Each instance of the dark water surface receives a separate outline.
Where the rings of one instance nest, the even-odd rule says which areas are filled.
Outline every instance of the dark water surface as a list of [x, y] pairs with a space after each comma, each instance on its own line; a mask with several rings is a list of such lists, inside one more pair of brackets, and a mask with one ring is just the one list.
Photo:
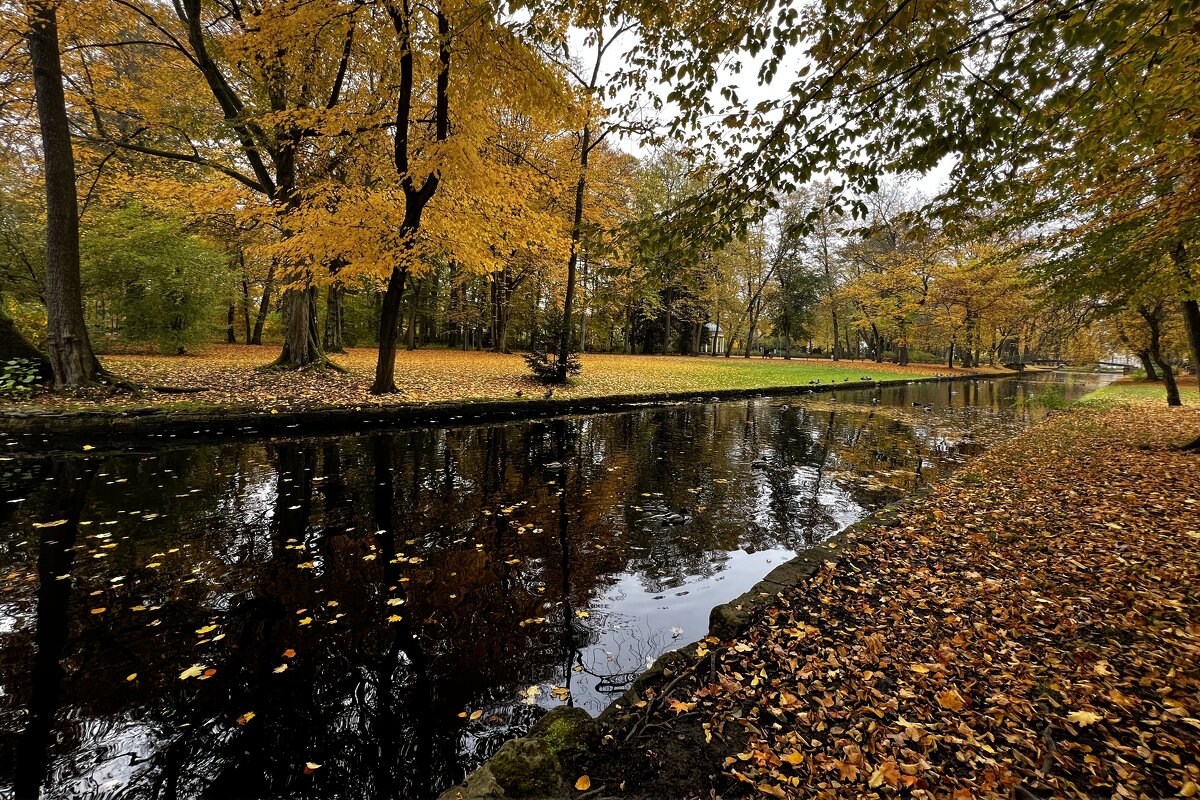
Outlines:
[[568, 702], [597, 713], [659, 654], [705, 635], [708, 609], [745, 591], [775, 565], [950, 470], [1045, 413], [1027, 398], [1057, 384], [1068, 401], [1093, 385], [1086, 380], [1043, 375], [682, 406], [500, 425], [208, 444], [93, 457], [83, 454], [0, 460], [0, 796], [127, 798], [428, 798], [455, 782], [507, 739], [522, 734], [547, 707]]

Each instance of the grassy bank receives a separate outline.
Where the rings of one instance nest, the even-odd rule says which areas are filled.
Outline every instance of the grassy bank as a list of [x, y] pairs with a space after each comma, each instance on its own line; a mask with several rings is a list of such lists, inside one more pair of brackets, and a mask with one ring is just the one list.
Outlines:
[[[1081, 404], [1091, 406], [1118, 405], [1124, 403], [1153, 403], [1166, 404], [1166, 388], [1162, 381], [1136, 381], [1125, 379], [1110, 384], [1094, 391], [1081, 400]], [[1200, 405], [1200, 393], [1197, 389], [1197, 381], [1195, 377], [1183, 377], [1178, 379], [1178, 386], [1183, 404], [1194, 407]]]
[[[375, 361], [375, 350], [357, 349], [332, 359], [347, 372], [280, 372], [260, 370], [277, 356], [277, 347], [216, 346], [198, 356], [111, 356], [104, 359], [105, 366], [121, 377], [140, 384], [192, 389], [187, 394], [94, 390], [68, 395], [43, 394], [4, 403], [4, 409], [121, 410], [162, 407], [193, 411], [217, 408], [247, 408], [282, 411], [330, 407], [343, 408], [541, 398], [547, 389], [532, 379], [519, 355], [443, 350], [400, 352], [397, 362], [399, 393], [382, 397], [369, 394]], [[553, 393], [556, 398], [569, 399], [668, 392], [695, 393], [742, 389], [766, 389], [873, 379], [993, 373], [997, 370], [954, 370], [928, 365], [899, 366], [862, 361], [841, 361], [655, 356], [585, 355], [583, 373]]]
[[1159, 797], [1200, 795], [1200, 505], [1200, 456], [1174, 447], [1200, 434], [1198, 403], [1170, 410], [1153, 386], [1116, 384], [985, 455], [905, 508], [895, 521], [854, 531], [837, 562], [784, 593], [735, 641], [703, 641], [684, 667], [652, 686], [604, 732], [604, 745], [569, 768], [605, 797], [956, 798]]

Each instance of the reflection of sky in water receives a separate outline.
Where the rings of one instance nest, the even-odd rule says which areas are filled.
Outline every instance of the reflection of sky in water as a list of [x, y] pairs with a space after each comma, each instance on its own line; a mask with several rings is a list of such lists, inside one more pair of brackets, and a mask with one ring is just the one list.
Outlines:
[[[148, 799], [172, 787], [177, 796], [428, 798], [531, 724], [542, 708], [569, 701], [596, 714], [659, 654], [705, 635], [710, 608], [743, 593], [774, 567], [1028, 424], [1040, 412], [1023, 402], [1024, 382], [984, 380], [969, 384], [923, 384], [867, 391], [674, 407], [509, 425], [196, 446], [122, 455], [0, 461], [0, 574], [8, 576], [0, 602], [0, 751], [29, 766], [24, 781], [49, 775], [53, 795]], [[32, 523], [71, 515], [75, 506], [83, 523], [35, 530]], [[195, 663], [217, 670], [204, 680], [178, 677]], [[242, 726], [235, 719], [251, 709], [257, 716]], [[306, 776], [307, 760], [324, 766]]]

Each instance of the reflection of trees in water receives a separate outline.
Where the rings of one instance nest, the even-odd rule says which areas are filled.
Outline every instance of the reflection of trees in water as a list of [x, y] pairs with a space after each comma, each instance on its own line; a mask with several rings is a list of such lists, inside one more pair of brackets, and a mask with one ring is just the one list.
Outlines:
[[75, 557], [74, 548], [78, 534], [80, 517], [95, 468], [88, 462], [70, 457], [54, 458], [48, 471], [51, 482], [41, 520], [53, 526], [40, 529], [37, 564], [38, 586], [37, 590], [34, 641], [36, 652], [33, 659], [25, 728], [16, 743], [12, 773], [14, 795], [18, 798], [38, 798], [46, 781], [50, 757], [49, 748], [54, 735], [54, 723], [59, 710], [65, 673], [62, 662], [68, 648], [70, 625], [70, 603], [74, 580], [70, 577]]
[[[39, 569], [39, 582], [17, 581], [4, 600], [19, 622], [0, 655], [5, 760], [15, 767], [20, 743], [23, 786], [46, 774], [80, 786], [111, 768], [131, 779], [108, 794], [127, 797], [209, 797], [321, 792], [330, 797], [419, 797], [449, 782], [528, 724], [537, 710], [516, 701], [526, 686], [551, 682], [597, 693], [620, 685], [669, 644], [666, 632], [644, 628], [616, 611], [596, 612], [601, 596], [629, 577], [654, 594], [721, 572], [731, 551], [804, 547], [840, 526], [845, 508], [883, 503], [921, 482], [921, 459], [950, 460], [965, 447], [948, 436], [1006, 407], [1015, 389], [947, 383], [892, 392], [912, 419], [848, 407], [780, 409], [780, 400], [653, 409], [634, 413], [473, 428], [380, 433], [369, 436], [184, 448], [105, 459], [91, 485], [87, 512], [119, 545], [101, 560], [85, 554], [97, 541], [79, 534], [80, 551], [45, 535], [30, 549], [0, 552], [3, 572]], [[24, 532], [40, 508], [84, 507], [87, 481], [47, 482], [34, 474], [0, 477], [0, 494], [33, 493], [35, 502], [0, 506]], [[177, 678], [192, 662], [213, 665], [218, 672], [205, 682]], [[225, 639], [200, 645], [194, 630], [216, 621]], [[953, 409], [928, 416], [910, 406], [919, 399]], [[109, 611], [93, 618], [86, 612], [98, 589]], [[65, 563], [77, 573], [70, 583], [46, 580]], [[50, 660], [72, 677], [51, 686]], [[298, 651], [285, 673], [274, 674], [288, 648]], [[463, 709], [485, 711], [477, 723], [458, 720]], [[311, 758], [325, 766], [303, 777], [302, 764]], [[242, 727], [234, 719], [252, 709], [257, 717]], [[162, 607], [132, 614], [133, 605]]]

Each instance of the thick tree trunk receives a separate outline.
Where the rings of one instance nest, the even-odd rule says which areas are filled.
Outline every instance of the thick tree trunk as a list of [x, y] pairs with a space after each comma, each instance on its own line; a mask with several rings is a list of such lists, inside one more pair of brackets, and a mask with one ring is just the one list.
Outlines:
[[322, 349], [318, 328], [317, 309], [317, 287], [309, 286], [302, 289], [290, 289], [284, 292], [283, 298], [284, 314], [284, 342], [282, 351], [274, 366], [285, 368], [301, 368], [318, 364], [327, 365], [328, 361]]
[[31, 60], [35, 96], [42, 139], [47, 220], [46, 273], [46, 295], [48, 318], [48, 351], [57, 389], [76, 387], [92, 382], [103, 373], [91, 347], [83, 312], [79, 246], [78, 207], [74, 158], [65, 103], [55, 7], [47, 0], [29, 0], [30, 27], [26, 37]]
[[954, 369], [954, 355], [955, 343], [952, 341], [948, 347], [947, 364], [948, 369]]
[[326, 314], [323, 341], [323, 345], [325, 353], [346, 353], [343, 338], [344, 316], [344, 288], [335, 283], [328, 287], [326, 299]]
[[232, 302], [228, 305], [227, 317], [226, 342], [232, 345], [236, 343], [235, 327], [236, 317], [236, 303]]

